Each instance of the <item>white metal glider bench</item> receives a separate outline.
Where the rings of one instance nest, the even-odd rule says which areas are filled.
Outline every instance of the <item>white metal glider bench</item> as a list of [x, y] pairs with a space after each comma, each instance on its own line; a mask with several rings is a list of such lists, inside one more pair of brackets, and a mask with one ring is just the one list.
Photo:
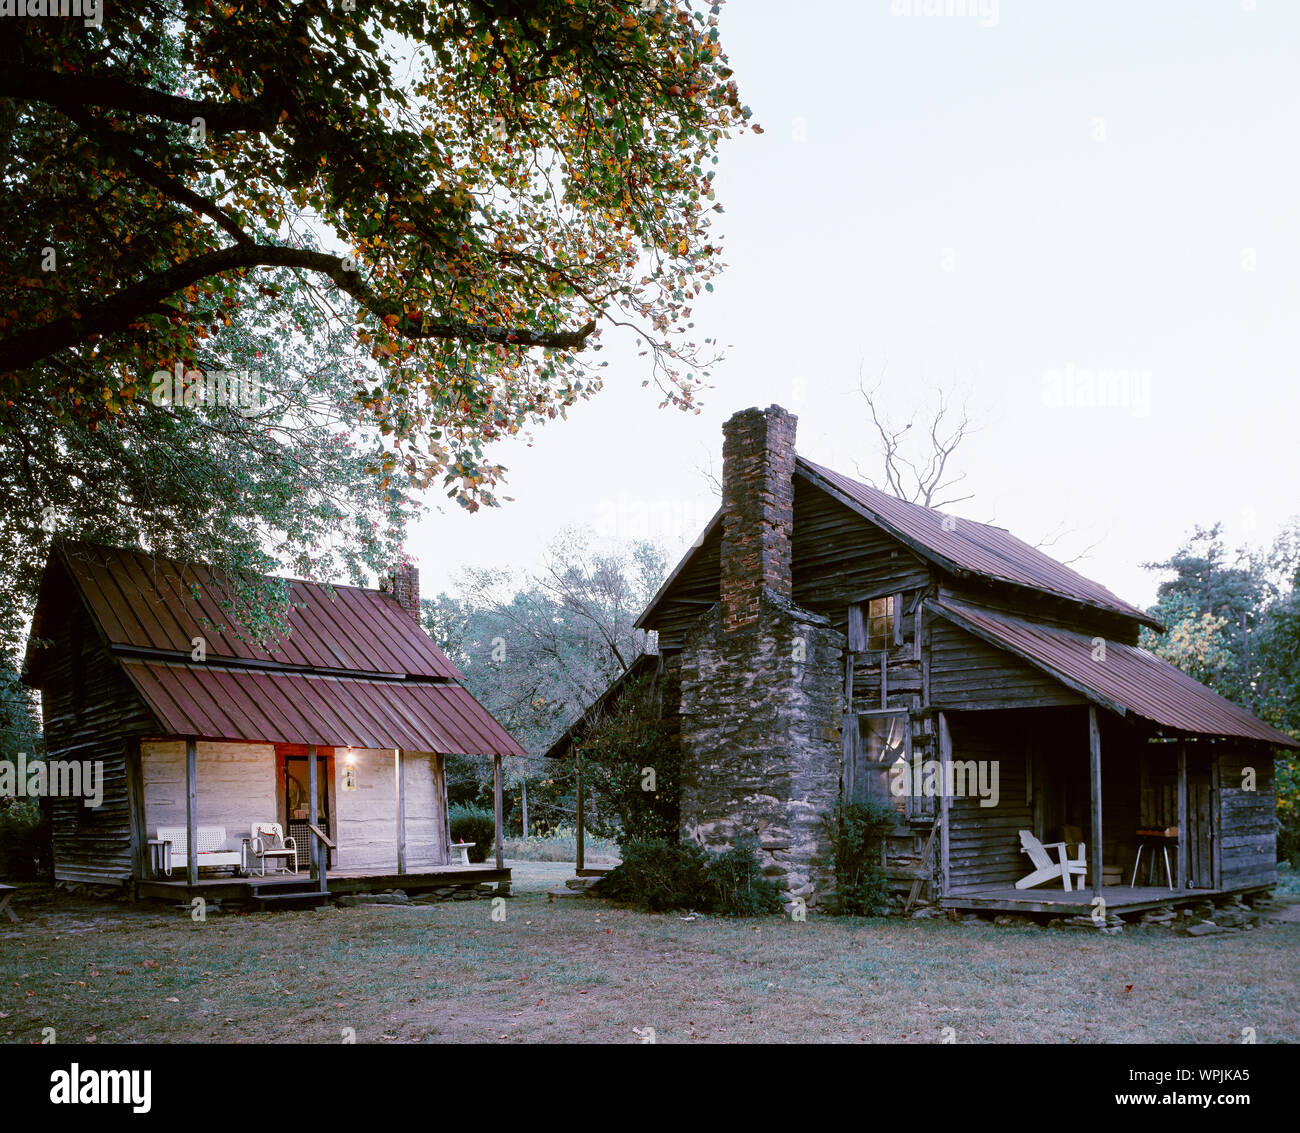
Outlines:
[[[1065, 891], [1072, 891], [1071, 878], [1077, 876], [1079, 880], [1079, 889], [1083, 888], [1087, 870], [1085, 844], [1078, 842], [1078, 857], [1073, 859], [1069, 858], [1067, 844], [1063, 842], [1043, 844], [1029, 830], [1020, 830], [1019, 834], [1022, 852], [1027, 854], [1035, 870], [1015, 883], [1017, 889], [1029, 888], [1058, 879], [1062, 880]], [[1053, 861], [1048, 851], [1057, 850], [1059, 861]]]
[[[239, 871], [243, 865], [243, 856], [240, 851], [225, 850], [226, 832], [224, 827], [200, 826], [196, 828], [196, 851], [194, 855], [197, 868], [226, 867]], [[177, 855], [183, 863], [188, 861], [190, 855], [187, 851], [187, 828], [182, 827], [160, 827], [157, 831], [157, 839], [152, 843], [155, 850], [155, 869], [170, 878], [173, 868], [172, 856]]]
[[268, 860], [275, 863], [273, 872], [284, 872], [297, 873], [297, 846], [293, 836], [286, 837], [280, 824], [272, 822], [253, 823], [250, 838], [243, 843], [246, 857], [243, 863], [243, 871], [251, 876], [255, 871], [266, 877]]

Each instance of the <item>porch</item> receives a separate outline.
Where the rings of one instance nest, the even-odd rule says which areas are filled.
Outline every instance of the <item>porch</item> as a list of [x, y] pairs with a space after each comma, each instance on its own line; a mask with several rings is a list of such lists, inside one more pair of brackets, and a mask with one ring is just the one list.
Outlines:
[[[959, 890], [939, 899], [938, 903], [941, 908], [965, 911], [992, 911], [1023, 914], [1046, 913], [1058, 916], [1093, 915], [1094, 894], [1091, 888], [1067, 892], [1060, 888], [1017, 889], [1013, 886], [990, 885]], [[1103, 886], [1100, 893], [1107, 913], [1137, 913], [1165, 906], [1176, 908], [1236, 894], [1265, 891], [1268, 887], [1261, 886], [1250, 889], [1172, 890], [1165, 886], [1119, 886]]]
[[331, 897], [401, 888], [409, 893], [429, 891], [449, 885], [510, 884], [511, 869], [489, 862], [481, 864], [450, 864], [423, 868], [413, 873], [379, 869], [352, 869], [328, 870], [324, 879], [313, 878], [307, 872], [272, 874], [265, 876], [203, 876], [191, 881], [182, 876], [171, 878], [146, 878], [136, 882], [136, 897], [182, 901], [198, 896], [209, 899], [273, 900], [279, 898], [320, 896], [322, 889]]

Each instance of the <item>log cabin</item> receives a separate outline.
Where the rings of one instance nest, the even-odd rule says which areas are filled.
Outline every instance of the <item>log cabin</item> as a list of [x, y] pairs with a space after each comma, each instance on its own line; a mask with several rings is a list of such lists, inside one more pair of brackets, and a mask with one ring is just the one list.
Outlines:
[[[247, 897], [288, 902], [390, 888], [420, 890], [490, 882], [509, 888], [501, 847], [501, 758], [523, 750], [462, 685], [462, 675], [419, 626], [419, 571], [402, 563], [379, 591], [287, 579], [289, 602], [284, 637], [262, 645], [235, 614], [236, 579], [202, 563], [183, 563], [131, 550], [60, 541], [47, 560], [30, 635], [24, 681], [41, 692], [48, 762], [97, 766], [104, 795], [96, 807], [79, 797], [49, 797], [55, 880], [97, 887], [126, 887], [133, 896]], [[496, 860], [473, 868], [451, 860], [445, 758], [450, 753], [491, 756], [496, 767]], [[248, 858], [253, 825], [273, 821], [296, 845], [277, 873], [249, 877]]]
[[[658, 702], [676, 719], [682, 765], [681, 836], [721, 850], [742, 833], [757, 839], [766, 872], [808, 905], [822, 903], [835, 884], [827, 869], [827, 817], [838, 799], [876, 801], [897, 815], [881, 853], [887, 878], [948, 908], [1087, 914], [1101, 896], [1112, 911], [1133, 910], [1269, 888], [1277, 880], [1273, 752], [1298, 743], [1139, 646], [1141, 627], [1163, 628], [1153, 617], [1004, 530], [909, 503], [797, 455], [794, 416], [776, 406], [737, 413], [724, 427], [723, 505], [636, 623], [657, 635]], [[1021, 833], [1084, 861], [1083, 882], [1015, 885], [1034, 872]], [[562, 759], [581, 749], [589, 714], [558, 739], [547, 754]]]

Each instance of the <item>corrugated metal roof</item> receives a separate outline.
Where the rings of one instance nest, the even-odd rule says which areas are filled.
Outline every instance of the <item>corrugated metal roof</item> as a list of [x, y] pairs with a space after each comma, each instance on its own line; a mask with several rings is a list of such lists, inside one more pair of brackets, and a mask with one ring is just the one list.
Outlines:
[[1089, 579], [1000, 528], [957, 517], [950, 517], [936, 510], [904, 501], [798, 456], [797, 466], [867, 513], [867, 517], [932, 561], [955, 574], [968, 572], [986, 578], [1007, 582], [1130, 617], [1159, 630], [1162, 626], [1143, 611], [1123, 601], [1105, 587]]
[[111, 645], [189, 655], [194, 637], [204, 637], [208, 660], [231, 659], [285, 664], [306, 668], [459, 679], [463, 676], [391, 594], [348, 586], [327, 586], [293, 579], [287, 620], [291, 631], [269, 651], [254, 643], [228, 607], [230, 579], [206, 564], [184, 564], [139, 552], [68, 542], [61, 547], [62, 558]]
[[1164, 727], [1182, 732], [1213, 736], [1233, 736], [1298, 748], [1300, 742], [1263, 722], [1167, 662], [1140, 648], [1107, 640], [1103, 659], [1094, 659], [1093, 637], [980, 609], [948, 599], [925, 602], [960, 627], [1024, 659], [1094, 701], [1120, 713], [1130, 712]]
[[466, 689], [454, 683], [374, 680], [167, 663], [120, 658], [122, 669], [157, 718], [162, 733], [216, 740], [291, 743], [469, 754], [524, 755], [524, 751]]

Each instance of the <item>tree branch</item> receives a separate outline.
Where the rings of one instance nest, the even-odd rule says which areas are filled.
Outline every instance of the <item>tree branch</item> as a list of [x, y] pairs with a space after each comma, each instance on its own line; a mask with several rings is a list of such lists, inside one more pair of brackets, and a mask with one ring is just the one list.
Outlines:
[[151, 277], [125, 287], [112, 296], [77, 313], [78, 317], [66, 316], [39, 326], [26, 328], [0, 340], [0, 374], [24, 370], [55, 353], [83, 342], [93, 335], [103, 336], [123, 331], [142, 314], [155, 312], [157, 305], [178, 292], [210, 276], [253, 267], [299, 268], [322, 273], [369, 311], [379, 317], [398, 316], [395, 330], [409, 340], [436, 339], [579, 350], [596, 327], [594, 319], [575, 331], [539, 331], [521, 327], [494, 327], [464, 323], [425, 324], [407, 315], [396, 301], [383, 300], [367, 287], [357, 272], [345, 270], [342, 257], [305, 249], [255, 244], [241, 245], [197, 255]]

